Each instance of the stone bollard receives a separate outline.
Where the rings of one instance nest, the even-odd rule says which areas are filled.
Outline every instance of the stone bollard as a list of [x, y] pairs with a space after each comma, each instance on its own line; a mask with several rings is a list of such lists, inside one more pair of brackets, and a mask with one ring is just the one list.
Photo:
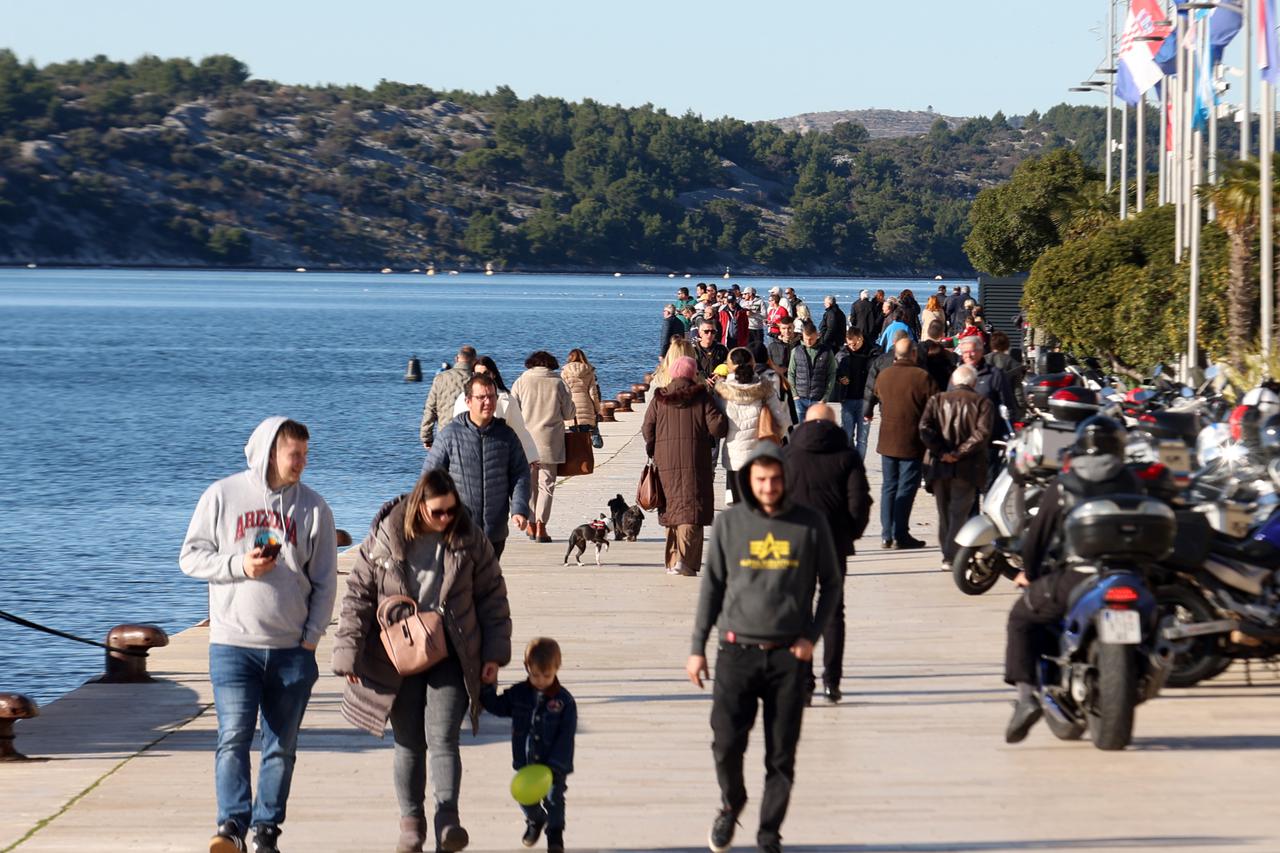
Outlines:
[[618, 403], [616, 413], [629, 413], [633, 411], [631, 405], [634, 396], [630, 391], [619, 392], [616, 398]]
[[639, 383], [631, 385], [631, 392], [633, 395], [634, 402], [641, 403], [645, 402], [646, 385]]
[[38, 705], [35, 701], [23, 695], [14, 693], [0, 693], [0, 762], [27, 760], [26, 756], [17, 751], [14, 745], [15, 736], [14, 729], [15, 722], [22, 719], [29, 719], [39, 715]]
[[617, 403], [613, 401], [605, 401], [601, 403], [600, 412], [600, 420], [604, 422], [616, 422], [615, 411], [617, 408]]
[[353, 541], [351, 535], [343, 529], [338, 528], [335, 532], [336, 545], [339, 547], [347, 547], [353, 544]]
[[404, 377], [404, 381], [409, 382], [422, 382], [422, 374], [420, 361], [415, 355], [409, 359]]
[[122, 651], [107, 650], [105, 660], [106, 670], [103, 676], [95, 681], [99, 683], [149, 683], [153, 680], [146, 671], [146, 651], [152, 648], [168, 646], [168, 635], [159, 626], [151, 625], [124, 624], [116, 626], [107, 633], [106, 644], [116, 649], [125, 649], [142, 654], [127, 654]]

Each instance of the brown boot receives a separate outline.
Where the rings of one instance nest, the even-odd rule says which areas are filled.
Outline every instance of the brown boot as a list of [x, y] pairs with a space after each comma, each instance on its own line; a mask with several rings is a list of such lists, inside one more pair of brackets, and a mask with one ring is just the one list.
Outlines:
[[395, 853], [417, 853], [423, 849], [427, 833], [427, 823], [425, 817], [400, 817], [400, 834]]
[[547, 533], [545, 523], [539, 522], [537, 525], [537, 532], [536, 541], [539, 543], [550, 543], [552, 540]]

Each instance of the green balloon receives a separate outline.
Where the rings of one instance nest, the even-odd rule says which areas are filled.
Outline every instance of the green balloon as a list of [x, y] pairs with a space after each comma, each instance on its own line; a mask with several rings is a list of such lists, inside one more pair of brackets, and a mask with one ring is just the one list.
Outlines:
[[520, 769], [513, 778], [510, 787], [513, 798], [521, 805], [532, 806], [542, 801], [550, 790], [553, 783], [553, 774], [551, 768], [542, 764], [530, 764]]

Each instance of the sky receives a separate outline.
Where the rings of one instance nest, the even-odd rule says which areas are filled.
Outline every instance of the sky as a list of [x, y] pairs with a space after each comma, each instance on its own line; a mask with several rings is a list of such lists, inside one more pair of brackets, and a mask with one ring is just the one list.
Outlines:
[[927, 109], [953, 116], [1020, 114], [1065, 102], [1103, 105], [1103, 95], [1067, 93], [1103, 62], [1107, 0], [1027, 3], [1014, 0], [875, 0], [733, 0], [649, 0], [645, 3], [557, 0], [540, 3], [412, 0], [252, 0], [193, 3], [188, 0], [40, 0], [0, 0], [0, 45], [40, 64], [103, 54], [127, 61], [148, 53], [166, 57], [230, 53], [248, 64], [254, 76], [292, 84], [355, 83], [369, 88], [381, 79], [481, 92], [506, 83], [523, 98], [536, 94], [633, 106], [649, 103], [677, 114], [690, 110], [707, 118], [728, 115], [751, 121], [842, 109]]

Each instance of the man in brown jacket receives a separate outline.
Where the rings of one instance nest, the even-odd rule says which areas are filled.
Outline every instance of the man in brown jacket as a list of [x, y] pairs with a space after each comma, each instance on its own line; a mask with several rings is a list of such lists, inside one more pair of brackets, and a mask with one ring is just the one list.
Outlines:
[[944, 568], [949, 569], [956, 552], [955, 535], [972, 514], [977, 494], [983, 489], [987, 476], [987, 457], [994, 421], [994, 406], [990, 398], [975, 391], [977, 374], [973, 367], [964, 364], [953, 373], [951, 381], [953, 389], [932, 397], [926, 405], [920, 423], [919, 434], [926, 448], [924, 480], [935, 496], [939, 518], [939, 536]]
[[894, 343], [894, 364], [879, 373], [875, 381], [874, 393], [881, 403], [881, 420], [877, 448], [882, 460], [881, 537], [884, 548], [916, 549], [926, 544], [909, 534], [909, 517], [920, 482], [925, 448], [919, 433], [920, 419], [927, 402], [938, 390], [932, 378], [917, 362], [915, 344], [907, 337]]

